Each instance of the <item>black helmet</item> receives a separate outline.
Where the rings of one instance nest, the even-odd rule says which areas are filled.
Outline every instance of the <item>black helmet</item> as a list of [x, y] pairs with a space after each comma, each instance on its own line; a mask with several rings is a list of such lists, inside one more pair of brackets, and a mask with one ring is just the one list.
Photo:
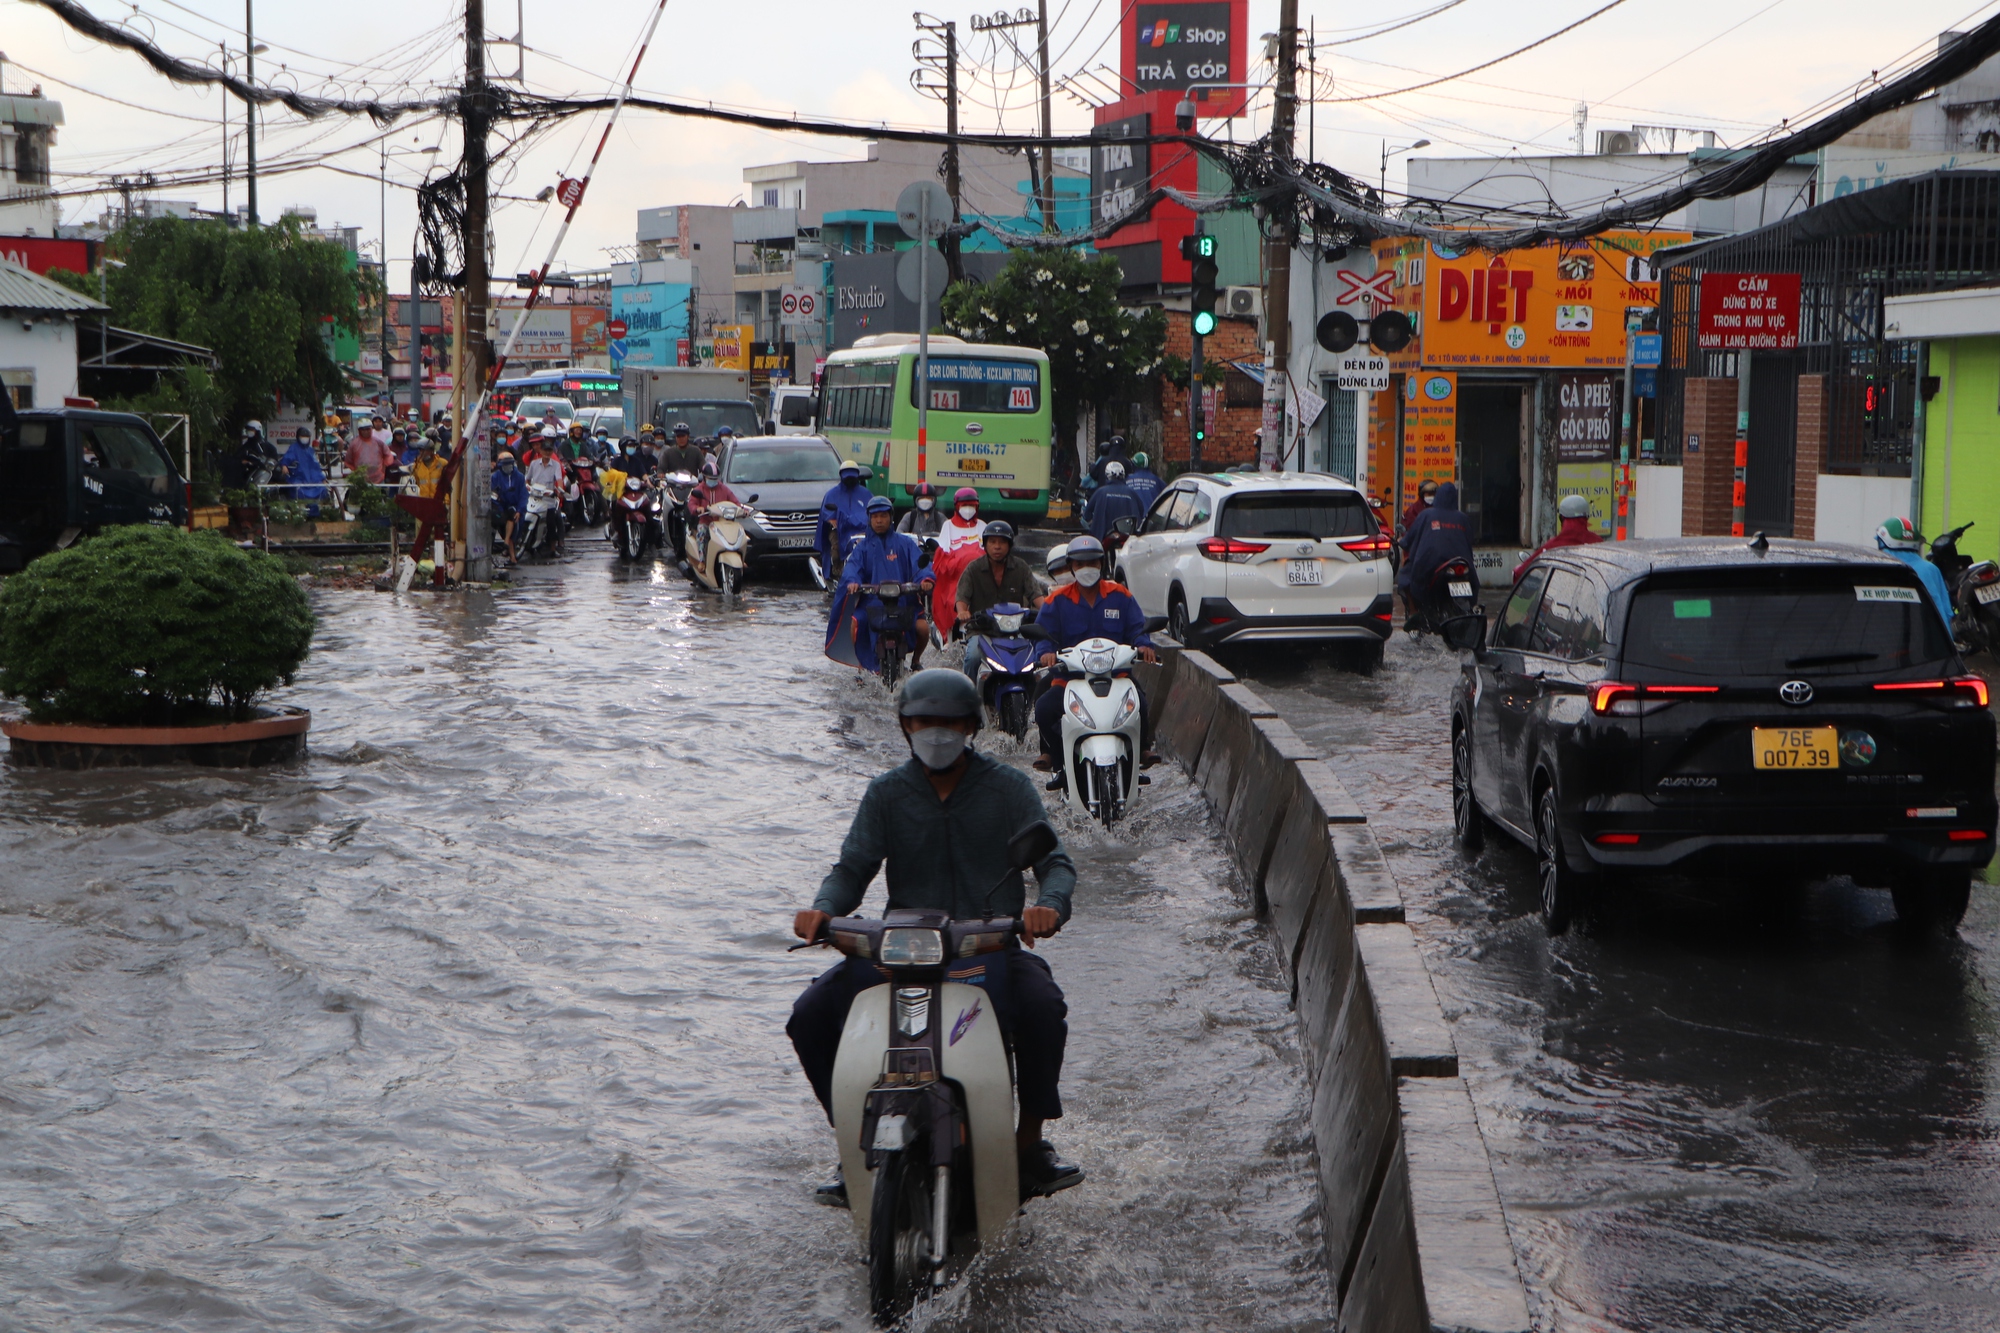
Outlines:
[[921, 482], [911, 491], [913, 498], [935, 498], [938, 493], [937, 488], [929, 482]]
[[961, 670], [939, 667], [919, 671], [905, 679], [898, 696], [897, 707], [899, 717], [917, 716], [973, 719], [976, 731], [982, 723], [984, 711], [979, 690]]
[[1012, 525], [1003, 520], [996, 520], [986, 524], [981, 535], [981, 542], [997, 538], [1007, 540], [1011, 545], [1015, 539], [1015, 531]]
[[690, 425], [684, 421], [677, 421], [672, 428], [672, 433], [676, 435], [687, 434], [691, 433]]

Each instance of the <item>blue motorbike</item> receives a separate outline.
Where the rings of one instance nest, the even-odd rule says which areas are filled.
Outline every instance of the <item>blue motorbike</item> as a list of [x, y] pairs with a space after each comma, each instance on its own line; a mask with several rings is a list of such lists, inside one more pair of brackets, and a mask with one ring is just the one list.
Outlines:
[[1027, 610], [1015, 603], [998, 603], [976, 618], [973, 627], [982, 637], [984, 656], [979, 668], [978, 680], [981, 698], [1001, 729], [1019, 741], [1024, 741], [1031, 722], [1037, 686], [1037, 660], [1048, 635], [1027, 619]]

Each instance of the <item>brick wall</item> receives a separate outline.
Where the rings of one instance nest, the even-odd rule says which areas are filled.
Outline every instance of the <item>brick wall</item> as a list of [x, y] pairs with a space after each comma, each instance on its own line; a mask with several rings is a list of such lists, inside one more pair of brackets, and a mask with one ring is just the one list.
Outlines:
[[[1208, 422], [1202, 462], [1209, 469], [1256, 460], [1254, 435], [1261, 425], [1261, 408], [1232, 408], [1224, 406], [1222, 385], [1215, 386], [1216, 411]], [[1227, 361], [1248, 361], [1261, 365], [1262, 350], [1257, 341], [1257, 323], [1254, 319], [1222, 318], [1215, 332], [1204, 339], [1204, 359], [1211, 365]], [[1190, 456], [1190, 423], [1187, 412], [1187, 391], [1162, 380], [1160, 389], [1164, 458], [1178, 469], [1186, 469]], [[1167, 311], [1166, 353], [1186, 358], [1192, 349], [1188, 312]]]
[[1683, 536], [1730, 535], [1733, 519], [1732, 492], [1738, 384], [1734, 378], [1689, 378], [1683, 381]]
[[1796, 406], [1795, 473], [1793, 492], [1793, 536], [1807, 541], [1816, 537], [1818, 479], [1824, 468], [1830, 433], [1830, 418], [1828, 396], [1828, 375], [1806, 374], [1798, 377]]

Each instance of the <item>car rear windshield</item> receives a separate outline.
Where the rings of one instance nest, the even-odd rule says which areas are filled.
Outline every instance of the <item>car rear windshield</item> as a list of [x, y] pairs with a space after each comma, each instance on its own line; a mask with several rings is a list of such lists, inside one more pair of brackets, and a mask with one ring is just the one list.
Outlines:
[[1376, 531], [1375, 521], [1363, 498], [1355, 492], [1303, 492], [1285, 491], [1229, 497], [1216, 526], [1218, 536], [1254, 538], [1258, 537], [1337, 538], [1365, 535]]
[[724, 425], [740, 436], [754, 436], [762, 433], [762, 426], [753, 407], [746, 402], [715, 402], [671, 401], [655, 405], [655, 425], [665, 428], [684, 421], [689, 425], [693, 438], [714, 438]]
[[814, 446], [739, 448], [732, 454], [727, 480], [731, 482], [754, 483], [802, 482], [832, 482], [837, 480], [840, 459], [829, 446], [819, 444]]
[[1953, 648], [1938, 611], [1914, 579], [1895, 569], [1830, 567], [1758, 571], [1753, 576], [1656, 579], [1634, 595], [1622, 655], [1628, 667], [1708, 677], [1769, 677], [1808, 672], [1815, 676], [1882, 673], [1944, 662]]

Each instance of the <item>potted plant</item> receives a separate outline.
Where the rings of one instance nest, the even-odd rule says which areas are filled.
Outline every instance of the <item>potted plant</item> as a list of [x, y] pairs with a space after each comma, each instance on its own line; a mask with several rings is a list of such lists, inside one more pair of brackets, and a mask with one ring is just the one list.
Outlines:
[[244, 488], [226, 489], [221, 496], [227, 508], [230, 530], [245, 535], [255, 534], [263, 524], [257, 492]]
[[315, 619], [304, 591], [272, 555], [239, 548], [216, 532], [133, 526], [118, 528], [41, 558], [0, 586], [0, 692], [25, 702], [27, 715], [0, 721], [16, 761], [79, 768], [177, 761], [225, 765], [267, 763], [301, 756], [311, 716], [300, 709], [258, 709], [262, 694], [293, 679], [309, 650]]

